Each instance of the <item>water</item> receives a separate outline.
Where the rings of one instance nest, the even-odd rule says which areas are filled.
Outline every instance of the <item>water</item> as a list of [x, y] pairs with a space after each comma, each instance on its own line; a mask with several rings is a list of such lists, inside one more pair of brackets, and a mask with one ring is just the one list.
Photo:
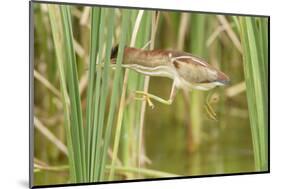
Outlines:
[[[247, 115], [246, 95], [239, 95], [237, 102], [232, 102], [225, 105], [224, 111], [220, 113], [218, 121], [209, 120], [206, 115], [202, 114], [203, 124], [201, 136], [201, 145], [193, 152], [188, 152], [188, 134], [187, 128], [188, 122], [185, 110], [183, 103], [180, 99], [180, 92], [174, 104], [170, 106], [155, 103], [156, 109], [147, 109], [145, 130], [146, 150], [147, 156], [153, 163], [147, 166], [149, 168], [186, 176], [216, 174], [249, 172], [254, 171], [254, 160], [251, 141], [251, 134], [248, 113]], [[152, 93], [157, 93], [157, 89], [164, 86], [156, 85], [156, 82], [152, 81]], [[167, 96], [168, 92], [164, 92], [163, 96]]]
[[[254, 171], [254, 163], [250, 127], [245, 93], [233, 98], [226, 101], [221, 101], [224, 106], [214, 105], [218, 114], [218, 121], [214, 121], [207, 118], [206, 114], [202, 111], [203, 126], [200, 133], [202, 137], [200, 146], [193, 152], [189, 152], [188, 147], [188, 120], [189, 114], [184, 104], [181, 91], [176, 96], [175, 102], [171, 105], [166, 105], [154, 102], [156, 108], [152, 109], [147, 107], [145, 118], [145, 124], [144, 128], [146, 155], [153, 162], [145, 167], [148, 168], [184, 176], [205, 175], [248, 172]], [[35, 185], [46, 184], [50, 184], [67, 183], [69, 175], [65, 172], [41, 172], [35, 174]], [[156, 78], [158, 79], [151, 78], [150, 92], [164, 98], [168, 97], [171, 84], [170, 79]], [[51, 165], [63, 165], [68, 163], [65, 158], [64, 161], [57, 162], [51, 162]]]

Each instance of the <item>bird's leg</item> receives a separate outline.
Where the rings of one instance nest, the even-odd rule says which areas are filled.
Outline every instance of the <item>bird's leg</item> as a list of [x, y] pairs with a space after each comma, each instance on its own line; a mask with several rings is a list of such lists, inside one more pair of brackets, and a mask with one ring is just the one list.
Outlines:
[[136, 97], [135, 99], [140, 100], [146, 100], [148, 102], [149, 106], [153, 108], [154, 106], [152, 102], [151, 103], [151, 99], [152, 99], [161, 103], [169, 105], [172, 104], [173, 101], [175, 97], [176, 93], [175, 81], [174, 83], [173, 81], [173, 83], [169, 99], [167, 100], [164, 99], [155, 95], [142, 91], [136, 91], [137, 96], [138, 95], [140, 95], [143, 97], [141, 98]]

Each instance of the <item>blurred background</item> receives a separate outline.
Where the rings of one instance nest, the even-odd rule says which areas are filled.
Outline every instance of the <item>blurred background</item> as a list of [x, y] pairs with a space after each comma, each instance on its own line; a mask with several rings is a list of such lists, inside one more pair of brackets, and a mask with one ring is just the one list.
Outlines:
[[[238, 28], [232, 15], [222, 15], [172, 11], [159, 11], [145, 10], [156, 24], [153, 49], [170, 49], [186, 51], [203, 58], [209, 63], [220, 69], [230, 77], [232, 83], [224, 87], [216, 88], [210, 91], [179, 91], [172, 105], [167, 105], [155, 102], [155, 108], [146, 107], [143, 119], [143, 125], [136, 121], [136, 113], [132, 116], [132, 109], [130, 103], [134, 103], [134, 107], [140, 107], [142, 102], [128, 100], [129, 105], [124, 111], [118, 157], [119, 164], [134, 167], [141, 167], [181, 176], [206, 175], [248, 172], [256, 171], [255, 166], [250, 121], [248, 107], [242, 54], [243, 52]], [[47, 5], [35, 3], [33, 7], [34, 27], [34, 105], [35, 126], [34, 147], [34, 162], [46, 169], [34, 169], [34, 185], [68, 183], [69, 179], [66, 141], [63, 108], [60, 99], [60, 85], [56, 57]], [[73, 29], [74, 45], [77, 63], [82, 109], [84, 111], [86, 107], [86, 98], [90, 42], [90, 7], [76, 6], [71, 6], [71, 17]], [[166, 78], [150, 77], [148, 92], [163, 98], [168, 99], [173, 81]], [[127, 172], [124, 174], [120, 169], [120, 175], [115, 177], [116, 180], [125, 179], [152, 178], [138, 173]], [[113, 43], [117, 44], [120, 31], [120, 18], [122, 14], [121, 10], [116, 8], [116, 26]], [[141, 131], [141, 158], [137, 157], [137, 153], [134, 144]], [[214, 119], [206, 109], [206, 102], [209, 98], [216, 115]], [[146, 79], [131, 70], [129, 77], [133, 78], [138, 77], [144, 83]], [[137, 17], [137, 10], [131, 9], [132, 13], [132, 21]], [[111, 77], [109, 87], [112, 87], [114, 73], [111, 70]], [[130, 78], [129, 80], [127, 95], [130, 99]], [[141, 48], [145, 42], [135, 45]], [[142, 131], [138, 130], [141, 124]], [[154, 27], [148, 24], [149, 28]]]

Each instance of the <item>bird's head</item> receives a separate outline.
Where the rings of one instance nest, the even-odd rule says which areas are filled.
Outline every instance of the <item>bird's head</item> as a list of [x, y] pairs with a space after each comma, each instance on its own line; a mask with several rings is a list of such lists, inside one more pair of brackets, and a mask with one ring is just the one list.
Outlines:
[[119, 45], [118, 44], [114, 46], [111, 50], [111, 57], [110, 55], [111, 62], [112, 64], [116, 64], [116, 57], [117, 59], [118, 49]]

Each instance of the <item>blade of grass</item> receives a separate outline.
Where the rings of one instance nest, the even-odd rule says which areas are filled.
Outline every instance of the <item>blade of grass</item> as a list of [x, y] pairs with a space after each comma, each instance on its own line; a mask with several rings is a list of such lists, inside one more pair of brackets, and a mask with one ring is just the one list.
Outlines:
[[[113, 91], [110, 108], [108, 123], [107, 127], [108, 131], [105, 134], [105, 139], [110, 137], [111, 130], [112, 128], [112, 124], [115, 106], [116, 106], [116, 97], [118, 93], [118, 85], [120, 77], [121, 69], [121, 65], [123, 57], [124, 50], [128, 26], [129, 12], [128, 10], [123, 10], [122, 20], [121, 27], [121, 34], [118, 53], [117, 58], [117, 63], [116, 61], [117, 66], [115, 75], [114, 80], [114, 86]], [[115, 164], [117, 157], [117, 152], [116, 150], [114, 151], [113, 149], [112, 165], [116, 165]], [[113, 178], [114, 171], [114, 167], [110, 168], [109, 180], [112, 180]], [[114, 149], [116, 149], [119, 143], [116, 142], [118, 141], [114, 142]], [[109, 142], [110, 141], [106, 140], [105, 144], [106, 150]], [[120, 128], [116, 130], [116, 134], [117, 136], [119, 131], [120, 133]], [[104, 157], [103, 161], [104, 165], [106, 160]]]
[[[119, 172], [126, 172], [137, 173], [139, 172], [144, 175], [150, 177], [158, 178], [161, 177], [179, 177], [180, 175], [165, 172], [156, 170], [149, 169], [145, 169], [143, 168], [139, 169], [134, 167], [130, 167], [116, 166], [115, 169]], [[69, 169], [69, 166], [67, 165], [54, 166], [37, 164], [37, 163], [33, 166], [35, 166], [35, 168], [39, 169], [40, 172], [41, 170], [48, 171], [56, 171], [54, 172], [61, 171], [65, 171]], [[110, 169], [110, 165], [105, 168]]]
[[[120, 102], [117, 119], [116, 132], [114, 142], [113, 154], [117, 154], [117, 153], [119, 150], [119, 143], [121, 134], [122, 124], [124, 120], [123, 117], [125, 110], [125, 102], [127, 90], [128, 81], [129, 77], [130, 70], [128, 69], [126, 69], [123, 81], [123, 85], [122, 89]], [[132, 47], [134, 46], [136, 41], [137, 35], [140, 25], [141, 21], [143, 16], [144, 10], [140, 10], [135, 20], [132, 20], [134, 23], [130, 45]], [[128, 134], [127, 132], [129, 131], [125, 131], [124, 134]], [[114, 162], [115, 164], [115, 160], [111, 162]], [[115, 166], [114, 164], [111, 166]], [[125, 150], [127, 149], [122, 149]]]
[[179, 30], [178, 35], [177, 44], [177, 48], [178, 50], [182, 50], [184, 47], [185, 43], [185, 39], [188, 34], [187, 32], [188, 30], [189, 16], [191, 16], [187, 13], [181, 13], [180, 18]]
[[[101, 67], [99, 66], [96, 71], [97, 71], [95, 88], [95, 92], [94, 109], [93, 125], [90, 132], [92, 133], [92, 148], [95, 150], [92, 150], [91, 157], [91, 164], [94, 169], [94, 173], [90, 175], [91, 179], [95, 182], [98, 180], [99, 164], [97, 161], [99, 154], [101, 141], [98, 140], [99, 132], [100, 132], [100, 128], [98, 124], [99, 120], [99, 111], [100, 97], [101, 77], [102, 73], [101, 72]], [[103, 45], [105, 22], [105, 9], [101, 9], [100, 18], [99, 33], [98, 42], [98, 49], [97, 62], [98, 64], [102, 64]]]
[[88, 177], [88, 181], [92, 181], [91, 178], [92, 173], [94, 169], [94, 165], [91, 164], [91, 152], [95, 150], [92, 145], [91, 141], [92, 137], [91, 127], [93, 127], [92, 123], [93, 111], [93, 101], [95, 84], [96, 62], [97, 51], [98, 47], [98, 43], [100, 15], [100, 8], [94, 7], [96, 8], [92, 8], [91, 13], [91, 32], [90, 53], [90, 65], [88, 79], [88, 83], [89, 81], [87, 92], [86, 119], [87, 139], [86, 137], [87, 145], [87, 158], [88, 166], [87, 164], [88, 169], [87, 171]]
[[71, 115], [71, 123], [72, 133], [74, 140], [74, 148], [75, 162], [77, 165], [77, 176], [78, 182], [85, 182], [86, 169], [85, 168], [85, 150], [84, 133], [82, 119], [82, 115], [81, 102], [80, 98], [78, 80], [76, 60], [74, 48], [73, 43], [73, 36], [71, 20], [70, 7], [68, 6], [60, 6], [62, 21], [63, 28], [64, 44], [66, 63], [67, 80], [67, 85], [69, 89], [69, 93], [71, 112], [70, 117]]
[[[133, 92], [139, 89], [142, 89], [143, 85], [143, 78], [144, 76], [133, 71], [128, 72], [126, 69], [125, 78], [128, 76], [127, 83], [127, 91], [126, 91], [128, 95], [125, 99], [125, 104], [126, 108], [124, 109], [121, 134], [120, 139], [121, 160], [124, 166], [137, 166], [138, 152], [137, 148], [138, 146], [138, 140], [135, 136], [137, 131], [139, 133], [139, 122], [136, 120], [139, 120], [138, 115], [140, 112], [140, 102], [133, 100], [133, 96], [134, 96]], [[130, 43], [130, 47], [135, 47], [142, 48], [147, 42], [149, 38], [147, 34], [150, 32], [150, 23], [151, 19], [148, 20], [148, 16], [151, 11], [132, 11], [130, 15], [131, 19], [130, 27], [133, 27], [128, 31], [132, 31]], [[128, 172], [126, 175], [126, 179], [135, 178], [133, 174]], [[142, 80], [141, 84], [138, 83]], [[122, 91], [122, 95], [125, 93]], [[149, 23], [147, 26], [147, 21]]]
[[[201, 107], [203, 107], [202, 103], [203, 101], [202, 91], [191, 91], [190, 94], [190, 128], [191, 128], [189, 136], [191, 135], [191, 137], [187, 140], [190, 140], [191, 144], [189, 145], [190, 149], [188, 150], [192, 151], [196, 150], [199, 145], [201, 141], [202, 116]], [[191, 45], [190, 49], [192, 53], [201, 57], [205, 57], [205, 39], [206, 21], [206, 17], [203, 15], [197, 14], [192, 16], [192, 21], [191, 19], [192, 24], [191, 33]]]
[[[116, 171], [123, 172], [139, 173], [144, 175], [147, 176], [156, 178], [169, 177], [179, 177], [180, 175], [164, 172], [156, 170], [154, 170], [143, 168], [128, 167], [116, 166], [113, 168], [116, 169]], [[107, 166], [108, 169], [111, 169], [112, 167], [111, 166]]]
[[43, 135], [51, 142], [63, 153], [66, 155], [68, 155], [67, 148], [51, 131], [45, 126], [42, 123], [35, 115], [34, 118], [34, 122], [35, 128], [37, 128], [42, 134]]
[[[142, 102], [140, 112], [140, 123], [138, 140], [138, 152], [137, 150], [138, 158], [138, 168], [142, 167], [141, 166], [141, 158], [142, 152], [143, 138], [144, 122], [146, 107], [146, 102]], [[160, 14], [160, 12], [154, 12], [153, 14], [148, 17], [151, 19], [151, 31], [150, 38], [151, 36], [150, 43], [150, 50], [154, 49], [156, 34], [159, 22]], [[150, 78], [149, 76], [145, 76], [144, 79], [143, 91], [148, 92]]]
[[267, 29], [261, 29], [261, 27], [267, 28], [266, 24], [258, 27], [256, 24], [259, 22], [254, 18], [240, 17], [240, 29], [243, 48], [243, 59], [247, 93], [248, 104], [252, 137], [255, 163], [255, 169], [258, 171], [267, 170], [267, 114], [268, 109], [267, 94], [267, 78], [268, 78], [266, 70], [268, 63], [264, 58], [267, 54], [267, 49], [268, 47], [266, 42], [262, 42], [264, 34], [259, 33]]
[[225, 28], [226, 32], [239, 52], [242, 53], [242, 48], [239, 40], [232, 28], [225, 16], [221, 15], [217, 15], [217, 17], [220, 22]]
[[34, 70], [34, 78], [35, 78], [39, 81], [47, 88], [55, 95], [59, 98], [61, 98], [61, 96], [59, 90], [56, 89], [45, 77], [41, 75], [38, 71]]
[[[102, 136], [102, 132], [101, 128], [103, 127], [104, 123], [105, 108], [106, 104], [106, 100], [108, 93], [108, 87], [109, 81], [108, 83], [109, 78], [110, 60], [112, 43], [114, 30], [114, 21], [115, 21], [114, 17], [115, 13], [114, 9], [108, 9], [107, 20], [107, 29], [108, 27], [106, 42], [105, 62], [104, 65], [102, 78], [103, 78], [101, 89], [101, 95], [100, 93], [101, 98], [100, 101], [99, 114], [100, 112], [98, 126], [101, 129], [98, 133], [97, 141], [101, 141]], [[98, 157], [96, 162], [99, 166], [98, 178], [100, 181], [102, 175], [104, 171], [104, 168], [100, 162], [102, 158], [102, 155], [103, 151], [108, 151], [108, 149], [103, 147], [103, 148], [97, 150], [101, 150], [98, 153]]]
[[64, 125], [66, 130], [67, 142], [68, 154], [70, 169], [70, 181], [72, 182], [76, 182], [77, 180], [75, 161], [74, 153], [73, 148], [73, 142], [70, 125], [70, 117], [69, 100], [66, 83], [66, 79], [64, 67], [64, 54], [62, 48], [63, 50], [63, 41], [62, 26], [61, 19], [58, 7], [54, 5], [48, 5], [48, 8], [53, 38], [55, 49], [57, 60], [56, 62], [58, 66], [60, 85], [61, 89], [63, 106], [64, 112]]
[[37, 170], [37, 172], [42, 171], [51, 171], [56, 172], [65, 171], [69, 169], [69, 166], [68, 165], [54, 166], [44, 166], [36, 164], [34, 164], [34, 166]]

